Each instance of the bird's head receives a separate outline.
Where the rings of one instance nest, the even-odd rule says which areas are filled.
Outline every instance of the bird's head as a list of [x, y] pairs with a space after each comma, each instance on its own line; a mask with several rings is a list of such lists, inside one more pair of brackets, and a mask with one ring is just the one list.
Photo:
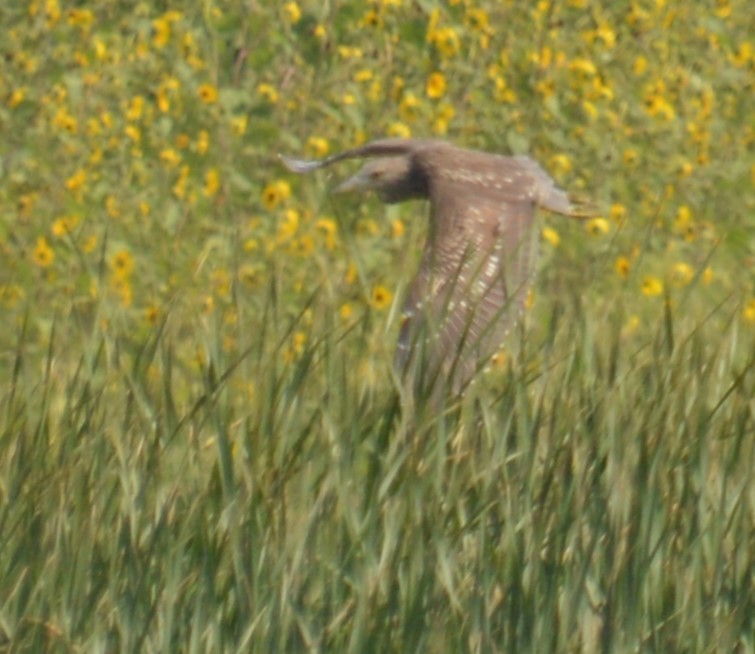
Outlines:
[[424, 198], [428, 197], [428, 188], [427, 179], [413, 166], [410, 158], [405, 156], [399, 156], [375, 159], [364, 165], [355, 175], [341, 183], [334, 191], [338, 193], [365, 190], [371, 190], [377, 193], [382, 202], [390, 204], [412, 199]]

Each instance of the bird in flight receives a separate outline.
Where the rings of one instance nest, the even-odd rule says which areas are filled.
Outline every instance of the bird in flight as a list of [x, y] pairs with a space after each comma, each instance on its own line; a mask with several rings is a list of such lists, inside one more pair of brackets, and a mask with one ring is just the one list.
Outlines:
[[505, 156], [461, 148], [439, 140], [383, 138], [315, 162], [280, 156], [283, 163], [291, 172], [306, 173], [346, 159], [371, 158], [356, 174], [339, 185], [335, 191], [373, 190], [384, 203], [397, 203], [412, 199], [430, 200], [429, 232], [417, 274], [411, 282], [403, 307], [402, 322], [395, 358], [396, 371], [411, 382], [415, 393], [459, 395], [478, 370], [496, 353], [521, 316], [534, 275], [539, 235], [533, 224], [537, 207], [576, 218], [586, 215], [536, 162], [527, 156]]

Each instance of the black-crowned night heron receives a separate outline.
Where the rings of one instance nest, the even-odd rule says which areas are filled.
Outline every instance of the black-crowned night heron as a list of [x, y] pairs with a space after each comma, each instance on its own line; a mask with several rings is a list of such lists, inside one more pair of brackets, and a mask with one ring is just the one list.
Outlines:
[[430, 199], [429, 234], [417, 275], [411, 283], [403, 310], [403, 318], [395, 360], [397, 370], [404, 376], [411, 370], [415, 388], [430, 388], [433, 394], [445, 387], [457, 394], [499, 348], [520, 317], [534, 274], [539, 232], [532, 227], [537, 207], [569, 216], [584, 215], [536, 162], [525, 156], [504, 156], [465, 149], [438, 140], [382, 139], [314, 162], [280, 157], [290, 171], [304, 173], [347, 159], [377, 157], [335, 190], [374, 190], [385, 204], [414, 199]]

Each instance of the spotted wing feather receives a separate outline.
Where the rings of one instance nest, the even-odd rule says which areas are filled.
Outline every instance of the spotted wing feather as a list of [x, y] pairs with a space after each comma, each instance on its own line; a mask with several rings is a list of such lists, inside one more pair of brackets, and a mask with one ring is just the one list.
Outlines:
[[421, 366], [430, 384], [448, 384], [457, 392], [501, 345], [520, 317], [534, 273], [537, 253], [537, 239], [533, 224], [537, 205], [543, 192], [550, 203], [556, 206], [558, 198], [551, 190], [558, 192], [549, 177], [529, 159], [488, 156], [481, 166], [479, 158], [465, 166], [465, 151], [460, 151], [449, 164], [438, 158], [425, 162], [432, 170], [430, 237], [417, 276], [411, 286], [405, 305], [405, 319], [400, 335], [396, 361], [399, 368], [406, 368], [419, 351], [423, 360]]

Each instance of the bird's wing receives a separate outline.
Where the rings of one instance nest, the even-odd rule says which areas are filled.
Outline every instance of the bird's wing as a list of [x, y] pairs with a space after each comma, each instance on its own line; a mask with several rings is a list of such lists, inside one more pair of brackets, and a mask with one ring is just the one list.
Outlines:
[[427, 139], [414, 139], [388, 138], [370, 142], [361, 146], [344, 151], [320, 160], [307, 160], [288, 157], [283, 155], [279, 155], [280, 161], [292, 172], [302, 174], [316, 170], [346, 159], [411, 155], [427, 148], [436, 149], [454, 149], [447, 143], [439, 140]]
[[519, 158], [491, 157], [480, 163], [479, 152], [472, 165], [466, 166], [466, 151], [457, 151], [450, 165], [435, 161], [421, 162], [431, 168], [431, 201], [430, 234], [417, 276], [412, 282], [405, 305], [396, 363], [403, 370], [420, 351], [424, 360], [421, 367], [433, 376], [440, 375], [458, 391], [473, 375], [479, 366], [495, 352], [519, 319], [533, 277], [537, 252], [537, 238], [533, 224], [541, 179]]

